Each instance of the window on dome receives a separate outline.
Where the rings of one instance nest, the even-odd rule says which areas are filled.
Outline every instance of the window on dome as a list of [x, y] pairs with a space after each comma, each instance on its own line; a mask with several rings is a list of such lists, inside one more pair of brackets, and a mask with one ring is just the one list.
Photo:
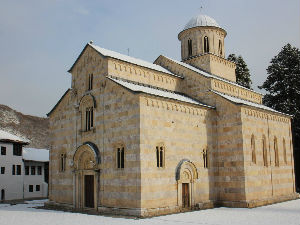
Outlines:
[[222, 56], [222, 43], [220, 39], [219, 42], [219, 55]]
[[208, 53], [209, 51], [209, 41], [207, 36], [205, 36], [204, 39], [204, 53]]
[[192, 40], [188, 40], [188, 56], [192, 56]]

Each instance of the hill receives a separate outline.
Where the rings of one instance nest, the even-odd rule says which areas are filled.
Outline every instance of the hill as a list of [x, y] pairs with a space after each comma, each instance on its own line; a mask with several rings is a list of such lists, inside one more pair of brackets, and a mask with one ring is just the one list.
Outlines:
[[0, 105], [0, 129], [4, 130], [13, 134], [29, 139], [31, 143], [26, 147], [41, 148], [49, 149], [50, 145], [49, 132], [48, 130], [49, 126], [49, 119], [30, 115], [25, 115], [5, 105]]

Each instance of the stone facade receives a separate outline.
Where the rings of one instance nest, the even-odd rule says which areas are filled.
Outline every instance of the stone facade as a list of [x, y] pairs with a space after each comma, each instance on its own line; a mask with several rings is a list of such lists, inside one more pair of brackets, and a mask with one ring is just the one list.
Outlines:
[[[152, 64], [113, 52], [88, 43], [70, 70], [72, 77], [72, 85], [49, 114], [51, 139], [49, 194], [49, 200], [47, 204], [81, 209], [90, 208], [103, 212], [140, 216], [150, 216], [182, 211], [186, 209], [209, 208], [219, 205], [234, 207], [253, 207], [285, 200], [296, 198], [293, 165], [293, 153], [290, 116], [263, 106], [261, 94], [235, 84], [234, 64], [225, 59], [224, 39], [226, 32], [220, 28], [199, 26], [182, 31], [179, 35], [182, 45], [183, 63], [160, 55]], [[213, 52], [202, 53], [201, 40], [194, 57], [185, 59], [186, 46], [185, 39], [190, 37], [202, 39], [201, 32], [205, 32], [210, 37], [220, 37], [222, 50], [217, 51], [218, 45], [213, 43]]]

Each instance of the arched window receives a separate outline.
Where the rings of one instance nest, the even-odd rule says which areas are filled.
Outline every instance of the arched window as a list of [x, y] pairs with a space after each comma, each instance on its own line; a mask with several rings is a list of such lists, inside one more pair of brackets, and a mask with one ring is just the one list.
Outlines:
[[265, 136], [263, 134], [262, 140], [262, 144], [263, 154], [263, 158], [264, 166], [266, 166], [267, 168], [268, 164], [267, 155], [266, 140]]
[[207, 149], [203, 149], [203, 154], [202, 152], [203, 156], [203, 166], [204, 168], [208, 168], [208, 150]]
[[287, 158], [286, 145], [285, 138], [283, 138], [283, 149], [284, 163], [287, 164]]
[[60, 156], [60, 169], [59, 167], [60, 172], [64, 172], [66, 168], [66, 154], [65, 153], [61, 153]]
[[255, 144], [255, 138], [253, 134], [252, 133], [251, 140], [251, 146], [252, 158], [252, 162], [255, 163], [256, 163], [256, 159]]
[[80, 103], [79, 109], [81, 113], [81, 123], [82, 131], [91, 131], [94, 127], [94, 109], [96, 108], [96, 104], [95, 99], [91, 94], [86, 94], [88, 95], [85, 95], [81, 98]]
[[189, 39], [188, 42], [188, 56], [192, 56], [192, 40]]
[[117, 150], [117, 168], [122, 169], [124, 168], [125, 155], [124, 146], [120, 147], [118, 147]]
[[219, 55], [222, 56], [222, 43], [220, 39], [219, 42]]
[[164, 167], [164, 154], [165, 150], [163, 145], [159, 145], [157, 146], [156, 147], [156, 163], [158, 168], [160, 168]]
[[91, 73], [92, 74], [88, 74], [87, 79], [87, 90], [92, 90], [93, 88], [93, 74]]
[[89, 131], [93, 128], [94, 112], [93, 107], [87, 107], [85, 113], [85, 131]]
[[275, 166], [278, 167], [279, 165], [279, 159], [278, 148], [277, 139], [278, 138], [274, 137], [274, 147], [275, 161]]
[[208, 53], [209, 51], [209, 41], [207, 36], [205, 36], [204, 39], [204, 53]]
[[1, 201], [4, 201], [5, 199], [5, 190], [3, 188], [1, 191]]

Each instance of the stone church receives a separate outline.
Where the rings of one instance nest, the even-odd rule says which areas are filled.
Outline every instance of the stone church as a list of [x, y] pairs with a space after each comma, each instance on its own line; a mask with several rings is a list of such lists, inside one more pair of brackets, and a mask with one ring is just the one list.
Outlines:
[[161, 55], [152, 63], [105, 49], [90, 42], [86, 45], [68, 72], [72, 75], [71, 88], [67, 90], [48, 115], [50, 119], [51, 147], [50, 161], [49, 206], [59, 206], [80, 209], [91, 209], [102, 212], [139, 216], [143, 217], [178, 212], [187, 209], [203, 209], [217, 206], [238, 207], [254, 207], [297, 198], [295, 186], [291, 129], [291, 116], [271, 109], [262, 104], [262, 94], [236, 84], [235, 64], [225, 59], [225, 43], [226, 31], [213, 19], [203, 14], [192, 18], [178, 35], [181, 46], [181, 61]]

